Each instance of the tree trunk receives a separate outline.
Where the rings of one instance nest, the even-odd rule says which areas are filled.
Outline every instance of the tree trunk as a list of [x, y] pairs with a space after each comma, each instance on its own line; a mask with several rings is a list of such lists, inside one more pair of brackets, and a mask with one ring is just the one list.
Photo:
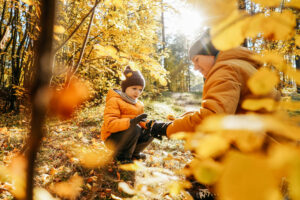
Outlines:
[[37, 69], [34, 82], [31, 89], [32, 99], [32, 111], [31, 126], [31, 130], [28, 141], [28, 150], [26, 153], [27, 160], [28, 162], [26, 188], [26, 200], [33, 200], [33, 182], [35, 161], [37, 154], [44, 132], [43, 128], [46, 118], [47, 100], [40, 101], [45, 98], [44, 94], [49, 85], [50, 80], [52, 71], [50, 66], [52, 66], [53, 58], [53, 52], [52, 48], [53, 38], [53, 29], [55, 16], [56, 0], [41, 0], [41, 13], [40, 22], [41, 32], [37, 44], [36, 53], [35, 68]]

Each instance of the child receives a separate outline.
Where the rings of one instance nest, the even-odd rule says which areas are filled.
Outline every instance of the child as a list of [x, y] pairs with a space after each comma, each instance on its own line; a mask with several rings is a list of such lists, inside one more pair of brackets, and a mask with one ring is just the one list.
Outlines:
[[110, 148], [114, 150], [114, 157], [119, 161], [125, 163], [131, 163], [133, 159], [143, 159], [147, 156], [141, 153], [152, 141], [153, 137], [146, 133], [144, 125], [140, 122], [145, 120], [147, 116], [144, 112], [144, 106], [142, 102], [137, 99], [141, 94], [145, 85], [145, 79], [139, 71], [133, 71], [128, 65], [124, 72], [126, 78], [121, 84], [122, 91], [115, 89], [109, 90], [106, 99], [106, 103], [104, 113], [104, 122], [101, 131], [101, 139], [104, 140], [106, 145]]

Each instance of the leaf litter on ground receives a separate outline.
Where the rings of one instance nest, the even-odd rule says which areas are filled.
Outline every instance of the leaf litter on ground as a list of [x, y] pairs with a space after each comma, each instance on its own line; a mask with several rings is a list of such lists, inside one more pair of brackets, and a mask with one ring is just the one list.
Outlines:
[[[115, 199], [119, 198], [144, 199], [170, 199], [170, 191], [175, 194], [173, 185], [169, 183], [176, 183], [185, 179], [176, 173], [185, 167], [186, 162], [191, 161], [191, 152], [184, 152], [184, 142], [180, 140], [169, 140], [165, 138], [161, 141], [155, 139], [147, 148], [144, 152], [147, 156], [146, 160], [139, 162], [143, 170], [129, 171], [121, 169], [119, 165], [110, 159], [101, 164], [101, 159], [95, 166], [92, 160], [85, 160], [86, 163], [82, 165], [82, 159], [92, 153], [94, 158], [110, 152], [103, 149], [104, 144], [100, 138], [100, 133], [104, 106], [103, 104], [96, 107], [84, 108], [78, 111], [72, 119], [61, 121], [54, 118], [48, 119], [46, 127], [46, 134], [42, 141], [42, 145], [38, 154], [36, 170], [35, 183], [36, 191], [40, 191], [45, 192], [44, 188], [54, 196], [58, 195], [72, 199], [76, 198], [85, 199]], [[11, 158], [24, 150], [24, 146], [29, 128], [29, 119], [23, 114], [18, 115], [8, 114], [1, 117], [0, 132], [1, 137], [0, 141], [1, 147], [0, 161], [1, 165], [6, 165]], [[179, 116], [185, 112], [194, 108], [196, 104], [200, 104], [199, 98], [194, 94], [185, 93], [183, 94], [174, 94], [168, 93], [163, 96], [154, 100], [144, 99], [145, 109], [149, 119], [153, 119], [161, 121], [167, 121], [168, 115]], [[74, 174], [82, 179], [81, 190], [76, 186], [76, 191], [82, 191], [75, 196], [71, 193], [55, 192], [54, 185], [65, 185], [69, 186]], [[123, 183], [128, 185], [135, 192], [135, 196], [128, 194], [120, 189], [119, 183]], [[11, 198], [11, 193], [1, 187], [6, 183], [1, 183], [0, 188], [0, 198]], [[184, 199], [184, 194], [176, 194], [178, 199]], [[80, 148], [85, 150], [78, 153]], [[183, 101], [190, 101], [184, 105]], [[177, 104], [176, 100], [182, 102]]]

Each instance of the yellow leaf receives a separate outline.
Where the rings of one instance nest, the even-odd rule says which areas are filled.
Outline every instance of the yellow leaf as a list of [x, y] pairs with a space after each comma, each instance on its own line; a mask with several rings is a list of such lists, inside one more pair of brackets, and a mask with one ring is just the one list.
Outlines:
[[114, 7], [115, 6], [118, 8], [122, 8], [123, 6], [123, 2], [124, 4], [123, 0], [113, 0]]
[[252, 1], [263, 6], [268, 7], [275, 7], [279, 6], [282, 1], [280, 0], [254, 0]]
[[254, 37], [259, 33], [263, 33], [264, 37], [270, 40], [286, 40], [291, 38], [295, 33], [294, 27], [296, 26], [296, 17], [293, 13], [292, 11], [285, 10], [281, 13], [277, 12], [273, 12], [269, 15], [267, 16], [263, 13], [258, 14], [253, 16], [251, 16], [247, 29], [245, 29], [245, 35], [250, 37]]
[[266, 136], [264, 133], [248, 131], [249, 130], [240, 130], [236, 131], [230, 130], [232, 131], [227, 131], [222, 134], [223, 137], [229, 139], [234, 146], [238, 149], [243, 152], [253, 152], [261, 149], [264, 143]]
[[32, 0], [21, 0], [22, 2], [30, 6], [34, 4], [33, 3]]
[[265, 98], [263, 99], [247, 99], [243, 101], [242, 106], [243, 109], [253, 111], [257, 111], [263, 109], [264, 109], [270, 112], [274, 110], [275, 108], [275, 101], [273, 99], [269, 98]]
[[191, 183], [187, 181], [177, 181], [170, 183], [168, 186], [169, 191], [172, 196], [174, 195], [175, 196], [177, 195], [186, 188], [190, 188], [191, 187]]
[[252, 200], [256, 199], [265, 200], [277, 200], [282, 199], [278, 187], [280, 180], [275, 178], [271, 167], [268, 163], [264, 157], [253, 155], [244, 155], [240, 153], [235, 152], [231, 152], [226, 158], [224, 164], [224, 170], [217, 185], [217, 193], [220, 199], [241, 200]]
[[190, 165], [194, 176], [196, 179], [198, 181], [203, 184], [206, 184], [211, 185], [217, 182], [220, 177], [222, 170], [222, 166], [218, 163], [212, 160], [205, 160], [201, 161], [197, 160], [194, 159], [191, 163]]
[[269, 149], [269, 154], [268, 161], [276, 173], [276, 175], [278, 178], [282, 177], [286, 177], [289, 175], [289, 171], [292, 164], [295, 160], [299, 159], [299, 149], [298, 149], [284, 145], [279, 144], [273, 144]]
[[159, 81], [162, 86], [167, 86], [167, 82], [165, 78], [160, 78]]
[[73, 156], [70, 160], [71, 162], [78, 163], [79, 161], [79, 159], [74, 157]]
[[123, 200], [123, 199], [113, 194], [111, 194], [112, 199], [119, 200]]
[[40, 32], [41, 31], [39, 26], [37, 25], [34, 27]]
[[115, 47], [111, 46], [106, 46], [105, 49], [105, 51], [109, 53], [109, 55], [114, 56], [117, 54], [117, 49]]
[[275, 72], [265, 68], [260, 68], [248, 81], [248, 86], [252, 93], [256, 95], [266, 95], [270, 93], [278, 83], [279, 81], [278, 75]]
[[128, 184], [124, 182], [120, 182], [118, 186], [118, 188], [119, 190], [131, 195], [135, 194], [135, 190], [131, 188]]
[[37, 200], [58, 200], [52, 196], [46, 189], [42, 188], [34, 188], [34, 198], [32, 199]]
[[82, 132], [79, 132], [78, 135], [79, 138], [82, 138], [83, 134]]
[[123, 52], [119, 52], [119, 56], [122, 58], [129, 59], [131, 57], [129, 55]]
[[53, 167], [53, 169], [52, 167], [49, 173], [50, 175], [54, 175], [59, 171], [57, 169]]
[[12, 191], [11, 191], [16, 198], [20, 198], [21, 199], [25, 197], [26, 181], [26, 172], [27, 164], [26, 159], [22, 156], [18, 156], [13, 159], [11, 164], [8, 166], [9, 174], [12, 178], [12, 182], [13, 186]]
[[284, 59], [283, 55], [282, 55], [275, 51], [264, 51], [260, 54], [256, 54], [253, 58], [260, 62], [265, 63], [271, 64], [275, 67], [280, 71], [282, 71], [286, 70], [286, 63]]
[[124, 4], [123, 0], [105, 0], [104, 5], [107, 7], [116, 6], [118, 8], [122, 8], [123, 6], [123, 2]]
[[119, 167], [121, 169], [127, 171], [134, 171], [141, 170], [145, 169], [145, 168], [142, 163], [136, 161], [132, 164], [124, 164]]
[[199, 140], [197, 144], [196, 151], [197, 155], [201, 158], [217, 157], [223, 154], [228, 148], [229, 150], [230, 145], [228, 141], [219, 135], [213, 134], [209, 134], [211, 135], [206, 135], [204, 136]]
[[53, 185], [50, 186], [50, 188], [53, 192], [62, 197], [71, 199], [75, 199], [80, 193], [82, 189], [81, 187], [83, 184], [83, 178], [75, 174], [75, 175], [71, 177], [68, 181], [64, 182], [57, 183]]
[[105, 0], [104, 3], [105, 6], [108, 7], [111, 5], [111, 0]]
[[97, 54], [100, 56], [112, 56], [110, 57], [115, 58], [117, 57], [116, 53], [117, 55], [117, 49], [112, 46], [109, 45], [107, 46], [96, 45], [94, 46], [97, 51]]
[[224, 20], [220, 23], [212, 27], [211, 30], [212, 42], [215, 47], [219, 50], [226, 50], [240, 46], [240, 44], [244, 41], [245, 37], [243, 33], [248, 23], [249, 19], [243, 17], [244, 13], [238, 11], [234, 11], [228, 18]]
[[63, 26], [59, 25], [54, 25], [54, 32], [58, 34], [63, 34], [65, 32], [65, 28]]

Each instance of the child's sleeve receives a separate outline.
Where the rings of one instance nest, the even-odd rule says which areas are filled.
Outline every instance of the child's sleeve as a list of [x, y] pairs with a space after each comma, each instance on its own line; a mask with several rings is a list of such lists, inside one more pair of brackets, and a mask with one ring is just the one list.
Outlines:
[[129, 128], [130, 124], [130, 119], [128, 118], [121, 118], [121, 114], [120, 109], [118, 104], [117, 99], [110, 99], [106, 104], [106, 106], [104, 112], [104, 124], [108, 131], [112, 133], [113, 133], [125, 130]]
[[[148, 121], [149, 122], [151, 120], [145, 120], [147, 121], [143, 121], [139, 122], [139, 124], [142, 128], [147, 129], [146, 125]], [[143, 102], [140, 101], [141, 105], [143, 106], [142, 109], [142, 113], [144, 113], [144, 106]]]

